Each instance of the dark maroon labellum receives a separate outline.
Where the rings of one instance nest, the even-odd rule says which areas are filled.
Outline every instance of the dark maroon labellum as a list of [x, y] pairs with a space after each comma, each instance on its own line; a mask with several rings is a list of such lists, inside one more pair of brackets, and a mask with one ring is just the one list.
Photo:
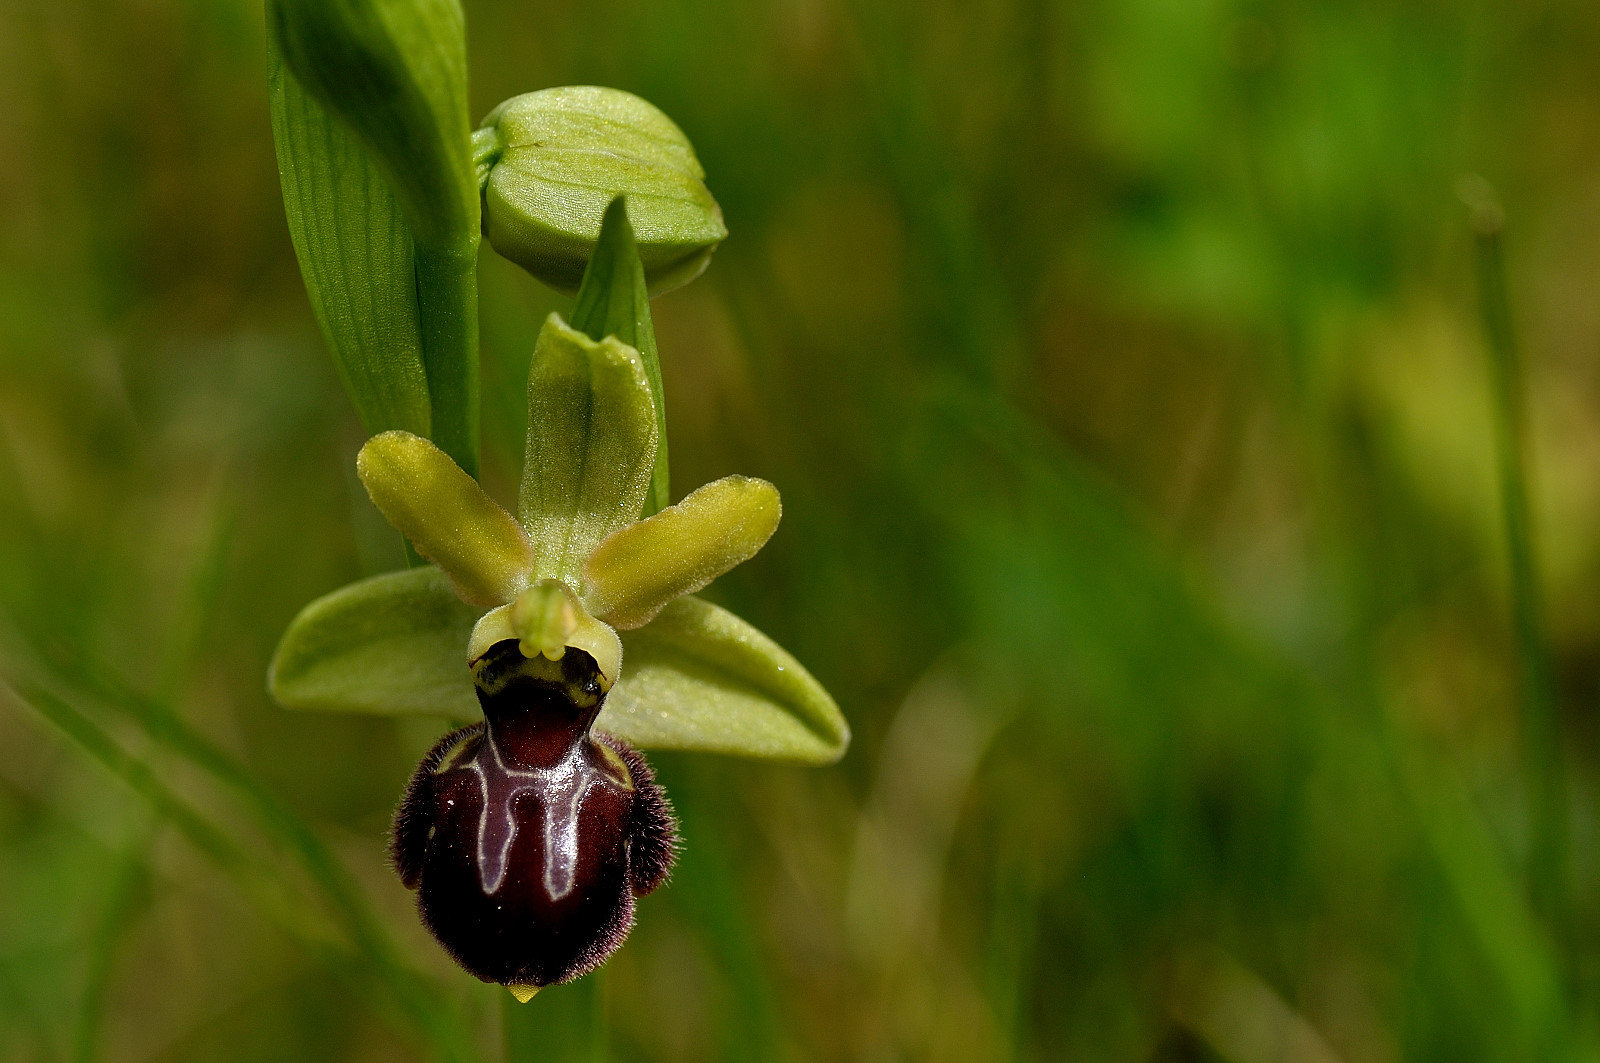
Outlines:
[[530, 989], [569, 980], [596, 968], [620, 945], [633, 925], [634, 900], [662, 883], [675, 859], [677, 836], [673, 813], [642, 756], [610, 735], [590, 733], [604, 701], [598, 668], [590, 654], [569, 647], [559, 661], [524, 657], [513, 639], [496, 644], [472, 669], [486, 722], [446, 735], [419, 765], [395, 818], [392, 851], [401, 881], [419, 891], [418, 908], [425, 923], [461, 966], [482, 980]]

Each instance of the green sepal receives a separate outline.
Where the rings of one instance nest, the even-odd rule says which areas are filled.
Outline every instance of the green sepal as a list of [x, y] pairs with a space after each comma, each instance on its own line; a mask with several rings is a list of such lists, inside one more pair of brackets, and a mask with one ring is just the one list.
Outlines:
[[467, 662], [467, 642], [482, 611], [459, 601], [442, 572], [431, 566], [373, 577], [348, 585], [309, 604], [293, 619], [278, 646], [268, 673], [269, 693], [285, 708], [399, 715], [430, 715], [465, 721], [481, 717]]
[[433, 562], [447, 575], [459, 598], [485, 608], [511, 602], [529, 583], [535, 559], [532, 545], [523, 527], [446, 454], [427, 439], [402, 431], [389, 431], [370, 438], [357, 455], [357, 472], [373, 501], [385, 518], [408, 538], [423, 557]]
[[[813, 764], [837, 761], [849, 743], [849, 729], [832, 698], [800, 664], [763, 634], [734, 615], [691, 595], [673, 601], [649, 626], [624, 634], [623, 677], [612, 690], [595, 727], [640, 748], [690, 750]], [[431, 715], [464, 722], [482, 718], [467, 664], [467, 643], [480, 612], [458, 601], [439, 570], [429, 567], [370, 578], [347, 586], [311, 603], [290, 623], [269, 670], [269, 692], [285, 708], [395, 715]]]
[[420, 244], [435, 248], [459, 245], [463, 234], [475, 233], [478, 222], [478, 186], [471, 158], [464, 17], [458, 0], [269, 0], [268, 34], [303, 87], [352, 129], [390, 179]]
[[655, 409], [658, 442], [650, 490], [643, 510], [647, 516], [667, 507], [670, 501], [668, 477], [668, 451], [662, 376], [649, 304], [645, 273], [623, 196], [616, 197], [605, 210], [597, 243], [588, 263], [571, 313], [571, 326], [598, 341], [610, 335], [638, 350], [649, 380]]
[[725, 572], [759, 552], [777, 528], [781, 515], [781, 500], [775, 486], [764, 480], [732, 475], [701, 487], [678, 503], [642, 521], [618, 529], [601, 542], [589, 556], [583, 570], [583, 595], [586, 606], [596, 615], [620, 630], [637, 628], [649, 622], [673, 599], [700, 589]]
[[551, 314], [540, 334], [530, 368], [529, 389], [530, 421], [518, 513], [534, 544], [537, 577], [560, 579], [577, 589], [583, 563], [595, 546], [614, 530], [638, 519], [650, 484], [656, 451], [657, 429], [649, 382], [639, 352], [611, 336], [598, 342], [563, 323], [558, 315]]
[[791, 655], [751, 625], [731, 613], [692, 595], [675, 599], [647, 626], [623, 633], [623, 676], [613, 689], [595, 726], [642, 748], [692, 750], [813, 764], [828, 764], [840, 759], [849, 743], [849, 728], [832, 697]]
[[410, 230], [387, 179], [351, 132], [303, 89], [283, 61], [273, 37], [269, 35], [269, 95], [272, 127], [289, 230], [311, 305], [346, 389], [368, 433], [400, 428], [424, 436], [431, 434], [430, 394], [424, 366], [417, 300], [414, 249]]

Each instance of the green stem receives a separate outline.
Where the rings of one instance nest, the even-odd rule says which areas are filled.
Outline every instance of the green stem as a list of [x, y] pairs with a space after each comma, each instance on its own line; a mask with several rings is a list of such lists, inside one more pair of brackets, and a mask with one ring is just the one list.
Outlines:
[[447, 248], [426, 248], [419, 244], [415, 250], [417, 290], [423, 359], [431, 402], [433, 441], [472, 476], [479, 474], [479, 336], [476, 270], [478, 238], [475, 234]]
[[605, 1002], [604, 970], [599, 970], [568, 984], [546, 987], [527, 1003], [519, 1003], [503, 991], [502, 1020], [504, 1043], [504, 1063], [605, 1063], [609, 1056]]
[[1514, 631], [1519, 659], [1524, 761], [1528, 787], [1530, 824], [1529, 878], [1534, 908], [1557, 928], [1564, 926], [1568, 871], [1567, 790], [1552, 660], [1535, 555], [1528, 492], [1524, 374], [1514, 336], [1504, 271], [1501, 213], [1486, 201], [1475, 208], [1476, 263], [1489, 353], [1495, 418], [1498, 476], [1510, 571]]

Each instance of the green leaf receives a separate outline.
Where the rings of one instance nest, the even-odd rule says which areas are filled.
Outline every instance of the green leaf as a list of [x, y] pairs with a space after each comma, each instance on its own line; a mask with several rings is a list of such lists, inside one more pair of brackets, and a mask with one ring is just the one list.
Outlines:
[[456, 246], [478, 226], [478, 186], [471, 158], [464, 18], [458, 0], [271, 0], [268, 6], [269, 35], [300, 83], [354, 132], [392, 182], [419, 244], [431, 247]]
[[673, 601], [649, 625], [623, 634], [624, 655], [621, 679], [611, 692], [595, 726], [642, 748], [695, 750], [816, 764], [836, 762], [849, 743], [849, 729], [832, 697], [798, 662], [769, 638], [733, 614], [691, 595]]
[[482, 610], [463, 604], [453, 593], [444, 574], [433, 566], [368, 578], [313, 601], [291, 623], [277, 648], [269, 673], [269, 691], [285, 708], [403, 715], [424, 714], [459, 720], [476, 720], [480, 713], [467, 663], [467, 642]]
[[389, 183], [346, 127], [332, 118], [298, 83], [269, 36], [269, 94], [272, 124], [288, 225], [311, 305], [347, 390], [368, 433], [400, 428], [421, 435], [431, 434], [431, 407], [419, 325], [413, 241]]
[[725, 572], [758, 552], [776, 530], [781, 514], [781, 502], [776, 487], [764, 480], [732, 475], [699, 488], [676, 505], [642, 521], [616, 530], [596, 547], [585, 563], [583, 574], [584, 603], [594, 614], [620, 630], [636, 628], [648, 622], [671, 600], [700, 589]]
[[[410, 387], [415, 387], [411, 347], [418, 348], [430, 406], [427, 422], [368, 421], [369, 431], [399, 426], [433, 438], [469, 475], [477, 474], [479, 409], [476, 262], [480, 233], [478, 185], [471, 153], [467, 100], [464, 20], [457, 0], [270, 0], [268, 37], [275, 61], [320, 109], [310, 135], [299, 135], [294, 122], [274, 122], [291, 225], [319, 234], [318, 256], [331, 265], [313, 271], [300, 254], [312, 300], [330, 304], [319, 316], [332, 333], [355, 325], [339, 313], [340, 304], [360, 304], [370, 286], [398, 310], [394, 327], [404, 332], [400, 358]], [[368, 230], [378, 233], [377, 251], [388, 252], [384, 234], [398, 223], [406, 227], [406, 255], [368, 254]], [[372, 361], [378, 375], [402, 372], [383, 358], [380, 344]], [[364, 198], [359, 187], [375, 179], [388, 187], [379, 195]], [[292, 178], [300, 187], [290, 196], [291, 175], [299, 170], [321, 179]], [[350, 385], [358, 408], [366, 401], [360, 385]], [[388, 319], [376, 314], [372, 319], [380, 330]]]
[[598, 341], [610, 335], [638, 350], [649, 380], [655, 408], [658, 442], [650, 491], [645, 506], [646, 516], [666, 508], [670, 501], [668, 478], [668, 448], [664, 406], [664, 391], [644, 269], [623, 197], [617, 196], [606, 209], [598, 239], [583, 276], [572, 312], [571, 326]]
[[541, 332], [531, 363], [529, 385], [530, 422], [518, 513], [535, 546], [537, 576], [560, 579], [577, 588], [583, 561], [609, 533], [638, 519], [650, 484], [657, 441], [656, 422], [648, 378], [637, 350], [612, 337], [597, 342], [569, 327], [552, 313]]
[[534, 562], [533, 548], [523, 527], [442, 451], [427, 440], [407, 432], [391, 431], [370, 438], [357, 456], [357, 472], [376, 506], [415, 546], [420, 554], [441, 568], [462, 600], [487, 608], [511, 601], [528, 585]]

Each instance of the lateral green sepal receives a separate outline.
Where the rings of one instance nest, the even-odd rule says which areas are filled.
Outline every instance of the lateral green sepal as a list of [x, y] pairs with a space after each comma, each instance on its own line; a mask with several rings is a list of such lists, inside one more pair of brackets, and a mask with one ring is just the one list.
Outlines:
[[[649, 626], [624, 634], [624, 678], [612, 689], [596, 726], [639, 748], [690, 750], [813, 764], [836, 762], [849, 743], [849, 729], [832, 698], [798, 662], [755, 628], [730, 613], [691, 595], [673, 601]], [[395, 715], [430, 715], [468, 722], [481, 717], [467, 662], [467, 644], [480, 613], [456, 599], [442, 573], [431, 567], [363, 579], [312, 602], [293, 620], [278, 647], [269, 671], [269, 692], [285, 708]]]
[[647, 626], [623, 633], [624, 665], [622, 678], [611, 692], [595, 726], [642, 748], [693, 750], [811, 764], [829, 764], [841, 758], [849, 742], [849, 728], [832, 697], [792, 656], [751, 625], [727, 611], [690, 595], [674, 600]]
[[432, 566], [363, 579], [313, 601], [294, 618], [279, 643], [268, 673], [269, 692], [284, 708], [401, 715], [423, 714], [465, 721], [481, 717], [467, 661], [467, 642], [481, 611], [458, 600], [443, 573]]

